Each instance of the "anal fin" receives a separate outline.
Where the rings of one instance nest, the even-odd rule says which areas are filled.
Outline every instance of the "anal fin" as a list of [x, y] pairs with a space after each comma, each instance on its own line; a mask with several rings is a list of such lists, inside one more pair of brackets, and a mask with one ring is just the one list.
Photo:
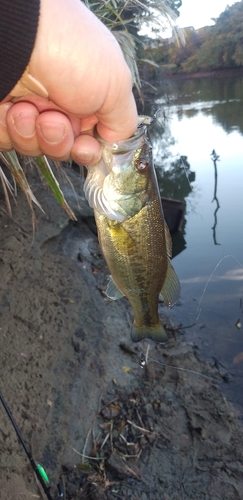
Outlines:
[[113, 279], [112, 276], [109, 276], [109, 280], [107, 285], [106, 292], [107, 297], [113, 300], [117, 300], [123, 297], [124, 295], [122, 291], [118, 288]]

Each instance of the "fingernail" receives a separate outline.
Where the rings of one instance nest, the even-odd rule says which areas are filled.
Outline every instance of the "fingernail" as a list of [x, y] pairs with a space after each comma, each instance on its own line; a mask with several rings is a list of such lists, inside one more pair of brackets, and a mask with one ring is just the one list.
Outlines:
[[35, 132], [35, 122], [38, 115], [38, 113], [20, 113], [20, 114], [13, 116], [12, 120], [16, 130], [20, 136], [24, 137], [25, 138], [30, 138], [34, 136]]
[[43, 138], [47, 143], [52, 144], [57, 144], [61, 142], [65, 136], [66, 132], [66, 128], [63, 124], [49, 123], [46, 122], [39, 125], [38, 126], [40, 132]]
[[8, 111], [12, 106], [12, 103], [7, 103], [5, 104], [1, 104], [0, 107], [0, 124], [6, 128], [6, 115]]
[[89, 164], [93, 162], [94, 160], [94, 154], [89, 151], [82, 150], [77, 152], [77, 156], [79, 160], [79, 162], [84, 164], [85, 165], [86, 163]]

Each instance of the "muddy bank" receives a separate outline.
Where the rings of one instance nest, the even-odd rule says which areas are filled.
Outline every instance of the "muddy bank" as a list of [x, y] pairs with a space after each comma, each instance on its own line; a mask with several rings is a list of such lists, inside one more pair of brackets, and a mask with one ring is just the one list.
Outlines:
[[[194, 346], [185, 342], [182, 326], [172, 325], [166, 308], [159, 304], [161, 317], [169, 329], [170, 340], [164, 347], [158, 346], [149, 351], [148, 364], [142, 370], [140, 363], [142, 353], [146, 351], [146, 345], [135, 345], [130, 340], [131, 308], [125, 299], [115, 302], [107, 300], [104, 293], [108, 271], [99, 249], [91, 210], [85, 205], [79, 177], [71, 173], [77, 194], [76, 198], [68, 183], [64, 188], [78, 217], [78, 223], [70, 222], [38, 178], [33, 175], [31, 183], [37, 198], [41, 203], [47, 215], [37, 212], [38, 228], [32, 245], [32, 229], [29, 209], [22, 194], [18, 194], [18, 204], [13, 211], [13, 221], [0, 209], [1, 267], [0, 311], [1, 315], [0, 364], [1, 389], [26, 441], [30, 447], [36, 461], [44, 466], [54, 485], [53, 498], [56, 492], [55, 485], [61, 476], [65, 484], [65, 499], [138, 499], [148, 500], [195, 499], [241, 499], [243, 490], [243, 469], [242, 464], [243, 434], [240, 416], [230, 403], [220, 393], [219, 387], [228, 380], [227, 375], [221, 368], [201, 361], [199, 352]], [[1, 407], [0, 432], [0, 472], [1, 500], [44, 498], [9, 421]], [[5, 204], [1, 195], [1, 208]]]

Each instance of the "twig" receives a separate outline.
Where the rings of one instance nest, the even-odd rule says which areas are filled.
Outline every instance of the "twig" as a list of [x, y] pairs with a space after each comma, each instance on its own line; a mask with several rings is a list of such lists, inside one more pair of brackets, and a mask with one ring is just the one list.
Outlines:
[[[71, 449], [79, 455], [90, 460], [95, 460], [99, 461], [103, 460], [103, 457], [93, 457], [85, 455], [82, 453], [78, 452], [75, 448], [71, 447]], [[82, 464], [84, 463], [82, 460]]]
[[143, 428], [144, 426], [144, 424], [140, 415], [138, 409], [136, 409], [137, 416], [141, 425], [142, 425]]
[[[101, 393], [99, 398], [98, 405], [98, 412], [95, 418], [94, 418], [90, 428], [88, 431], [85, 441], [83, 449], [83, 454], [79, 454], [84, 457], [85, 456], [85, 452], [88, 442], [89, 437], [91, 432], [92, 431], [98, 416], [101, 410], [99, 409], [100, 405], [101, 397]], [[82, 463], [84, 463], [84, 461], [82, 458]]]
[[143, 432], [147, 433], [151, 433], [153, 432], [142, 427], [138, 426], [131, 421], [129, 420], [126, 421], [135, 428]]
[[[84, 457], [85, 457], [85, 451], [88, 443], [89, 437], [95, 423], [96, 419], [96, 417], [93, 421], [91, 426], [88, 431], [85, 441], [83, 449], [83, 454], [80, 453], [81, 456]], [[81, 461], [82, 465], [84, 463], [84, 459], [82, 457], [82, 463]]]
[[100, 448], [101, 449], [103, 449], [104, 446], [110, 436], [110, 430], [105, 437], [103, 442]]
[[113, 428], [113, 421], [111, 421], [110, 430], [110, 440], [111, 448], [112, 452], [114, 448], [113, 445], [113, 434], [112, 436]]
[[132, 443], [127, 441], [125, 437], [121, 434], [120, 435], [120, 436], [124, 442], [125, 442], [126, 446], [135, 446], [136, 443]]
[[144, 482], [143, 478], [140, 476], [132, 469], [126, 464], [125, 465], [125, 469], [133, 475], [134, 477], [140, 481], [143, 481]]

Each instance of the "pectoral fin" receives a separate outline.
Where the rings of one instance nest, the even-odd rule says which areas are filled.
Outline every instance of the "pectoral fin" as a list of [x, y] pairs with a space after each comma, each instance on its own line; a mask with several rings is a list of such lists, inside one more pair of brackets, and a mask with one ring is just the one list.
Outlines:
[[170, 308], [176, 303], [179, 298], [180, 292], [180, 283], [174, 269], [169, 260], [168, 259], [168, 264], [166, 276], [161, 292], [160, 292], [164, 301], [166, 306]]
[[117, 300], [123, 297], [124, 295], [122, 291], [118, 288], [113, 279], [111, 275], [109, 278], [108, 284], [106, 289], [106, 293], [107, 297], [113, 300]]

